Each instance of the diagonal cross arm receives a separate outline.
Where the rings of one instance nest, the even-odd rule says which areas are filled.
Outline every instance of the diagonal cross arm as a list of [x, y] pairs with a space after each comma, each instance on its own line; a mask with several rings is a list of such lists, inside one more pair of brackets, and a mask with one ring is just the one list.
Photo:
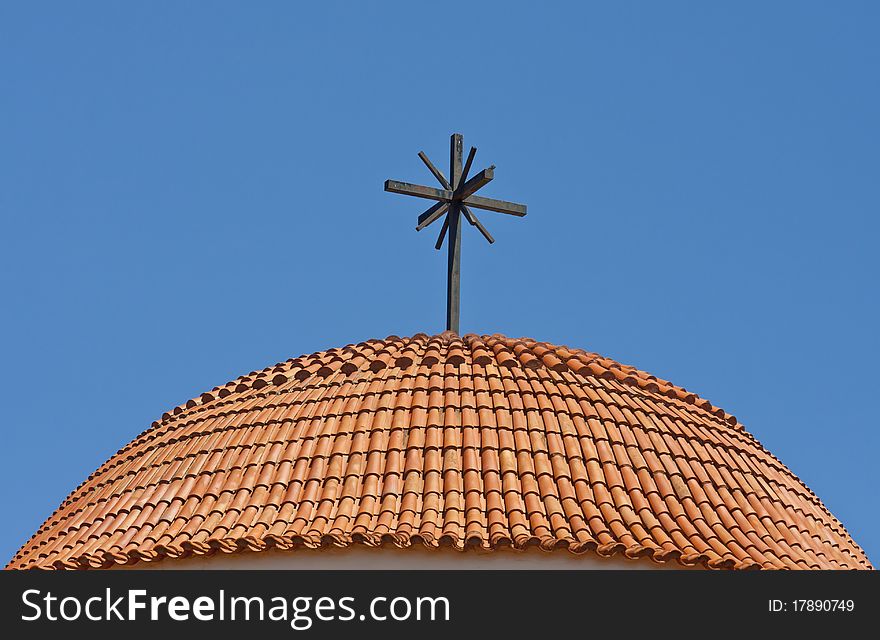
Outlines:
[[445, 190], [452, 190], [452, 187], [440, 170], [436, 168], [424, 152], [420, 151], [418, 155], [419, 157], [443, 187]]
[[462, 208], [463, 213], [470, 224], [476, 227], [490, 244], [494, 244], [495, 240], [485, 227], [484, 227], [476, 216], [468, 207], [463, 205]]
[[435, 249], [440, 250], [442, 246], [443, 242], [449, 226], [449, 219], [447, 216], [444, 220], [440, 233], [437, 240], [435, 244]]
[[453, 199], [453, 192], [449, 190], [435, 188], [403, 182], [391, 180], [386, 180], [384, 188], [385, 191], [441, 201], [448, 202]]
[[494, 166], [482, 171], [460, 186], [454, 193], [454, 197], [458, 200], [463, 200], [490, 182], [494, 177]]
[[472, 146], [470, 150], [464, 166], [462, 172], [461, 180], [467, 180], [472, 163], [477, 150], [477, 148]]
[[446, 213], [449, 207], [449, 202], [438, 202], [419, 216], [416, 230], [419, 231], [430, 225], [442, 215]]

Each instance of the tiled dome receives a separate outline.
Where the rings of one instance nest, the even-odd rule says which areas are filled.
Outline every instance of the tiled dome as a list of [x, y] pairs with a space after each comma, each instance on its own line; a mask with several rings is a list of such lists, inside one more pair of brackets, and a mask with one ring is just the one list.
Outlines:
[[595, 354], [527, 339], [445, 333], [437, 336], [390, 337], [300, 357], [240, 378], [173, 409], [115, 455], [78, 487], [10, 562], [9, 568], [95, 568], [210, 554], [309, 549], [355, 545], [469, 549], [536, 546], [561, 553], [616, 555], [715, 568], [871, 568], [865, 554], [811, 491], [727, 413], [679, 387]]

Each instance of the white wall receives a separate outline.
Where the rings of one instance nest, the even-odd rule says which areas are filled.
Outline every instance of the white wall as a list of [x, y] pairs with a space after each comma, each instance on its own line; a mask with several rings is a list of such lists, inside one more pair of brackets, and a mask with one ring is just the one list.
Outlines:
[[502, 550], [488, 552], [470, 550], [463, 552], [446, 549], [429, 549], [419, 546], [403, 549], [393, 548], [371, 548], [358, 545], [348, 548], [300, 549], [293, 551], [236, 552], [232, 554], [218, 553], [212, 556], [197, 556], [176, 560], [167, 559], [156, 563], [140, 562], [128, 568], [137, 569], [288, 569], [311, 570], [354, 569], [535, 569], [622, 569], [627, 570], [686, 569], [674, 561], [662, 565], [645, 558], [633, 560], [622, 557], [604, 558], [593, 553], [575, 555], [563, 550], [548, 552], [533, 548], [524, 551]]

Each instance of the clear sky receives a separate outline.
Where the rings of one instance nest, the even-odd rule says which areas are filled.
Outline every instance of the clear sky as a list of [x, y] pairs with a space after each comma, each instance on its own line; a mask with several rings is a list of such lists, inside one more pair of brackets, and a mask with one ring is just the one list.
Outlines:
[[526, 336], [595, 351], [680, 384], [728, 410], [817, 493], [877, 564], [880, 560], [878, 379], [880, 162], [880, 4], [868, 2], [511, 3], [434, 3], [232, 3], [6, 2], [0, 5], [0, 336], [2, 433], [0, 558], [5, 562], [76, 485], [165, 410], [237, 376], [301, 354], [372, 338], [443, 330], [446, 256], [432, 249], [439, 225], [417, 234], [414, 220], [428, 202], [382, 192], [385, 178], [433, 183], [415, 154], [422, 149], [445, 166], [453, 130], [478, 147], [476, 169], [496, 163], [495, 181], [480, 193], [529, 204], [527, 218], [481, 214], [498, 243], [490, 247], [467, 225], [463, 242], [462, 331]]

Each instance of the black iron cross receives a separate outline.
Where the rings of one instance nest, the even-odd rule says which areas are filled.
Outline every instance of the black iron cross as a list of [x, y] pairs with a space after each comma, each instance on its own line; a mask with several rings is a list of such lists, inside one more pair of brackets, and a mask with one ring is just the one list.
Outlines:
[[448, 231], [449, 236], [448, 251], [447, 316], [446, 329], [459, 333], [460, 297], [460, 263], [461, 241], [460, 214], [464, 214], [467, 221], [478, 229], [490, 244], [494, 243], [494, 239], [470, 209], [472, 207], [521, 217], [526, 215], [526, 205], [481, 197], [474, 194], [494, 178], [494, 165], [467, 179], [477, 148], [472, 147], [462, 168], [463, 136], [456, 133], [451, 136], [450, 167], [450, 181], [432, 164], [424, 152], [419, 152], [419, 157], [444, 188], [440, 189], [391, 180], [386, 181], [384, 187], [385, 191], [435, 200], [435, 204], [419, 216], [416, 230], [420, 231], [446, 214], [435, 248], [439, 250]]

